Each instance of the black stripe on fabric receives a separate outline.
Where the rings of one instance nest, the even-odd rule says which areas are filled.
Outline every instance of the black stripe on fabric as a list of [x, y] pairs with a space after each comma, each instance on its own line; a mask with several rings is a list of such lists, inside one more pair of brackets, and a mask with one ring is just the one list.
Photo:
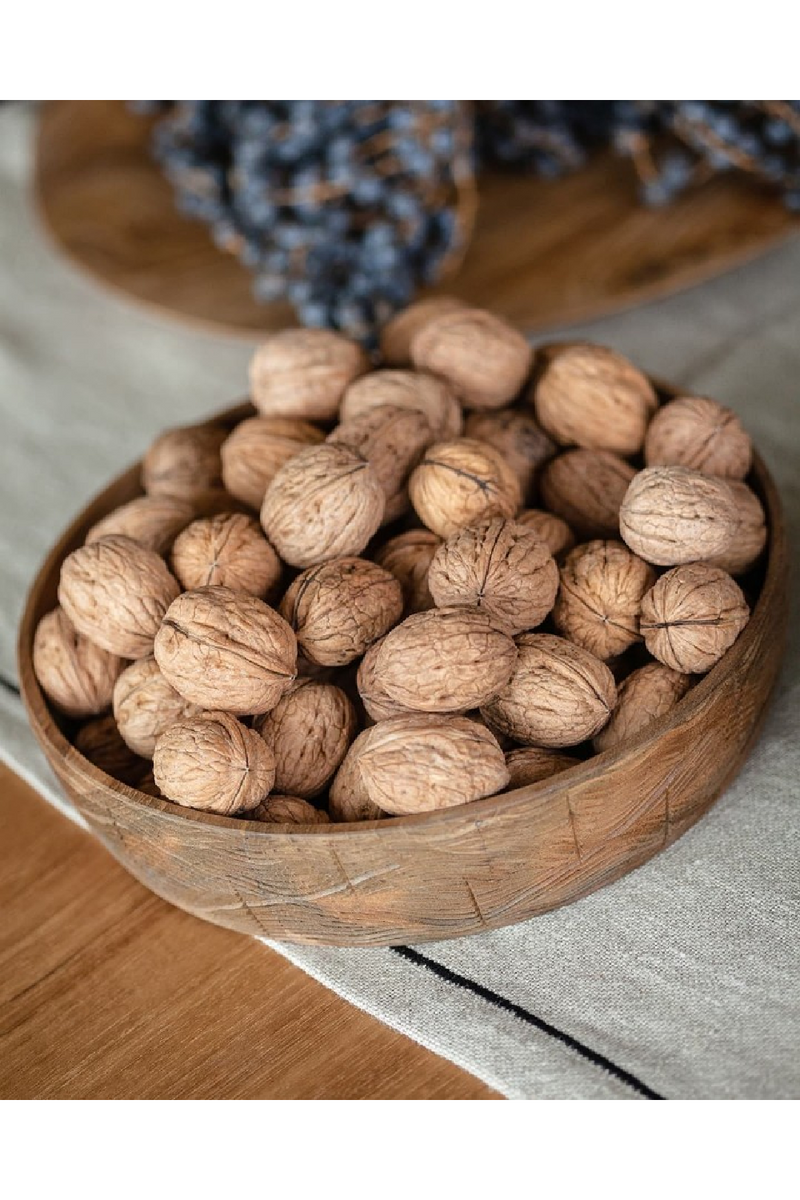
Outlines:
[[666, 1099], [632, 1074], [575, 1038], [480, 984], [455, 972], [435, 961], [406, 946], [389, 947], [399, 956], [416, 965], [426, 968], [443, 980], [470, 992], [496, 1007], [513, 1015], [563, 1044], [581, 1056], [627, 1085], [646, 1098], [657, 1100]]
[[0, 686], [9, 692], [18, 696], [21, 694], [18, 686], [0, 674]]

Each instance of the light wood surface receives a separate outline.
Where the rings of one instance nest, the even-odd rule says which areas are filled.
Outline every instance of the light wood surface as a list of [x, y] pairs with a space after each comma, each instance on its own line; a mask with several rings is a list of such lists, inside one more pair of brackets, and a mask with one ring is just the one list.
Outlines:
[[[628, 161], [606, 154], [576, 173], [555, 181], [491, 173], [482, 176], [475, 234], [460, 270], [441, 282], [445, 291], [455, 290], [465, 300], [494, 308], [529, 330], [592, 317], [692, 285], [748, 260], [799, 228], [773, 192], [732, 173], [698, 186], [663, 209], [645, 209], [638, 201], [634, 169]], [[175, 209], [171, 188], [152, 160], [148, 143], [151, 122], [133, 115], [119, 101], [58, 101], [43, 107], [38, 146], [36, 192], [43, 220], [58, 247], [97, 280], [138, 301], [180, 317], [252, 337], [259, 331], [292, 323], [292, 313], [286, 305], [258, 305], [252, 297], [250, 274], [231, 256], [215, 249], [206, 225], [183, 218]]]
[[214, 927], [172, 907], [141, 886], [92, 838], [62, 817], [5, 766], [0, 768], [0, 1099], [55, 1098], [280, 1098], [479, 1099], [497, 1096], [481, 1082], [356, 1009], [255, 940]]

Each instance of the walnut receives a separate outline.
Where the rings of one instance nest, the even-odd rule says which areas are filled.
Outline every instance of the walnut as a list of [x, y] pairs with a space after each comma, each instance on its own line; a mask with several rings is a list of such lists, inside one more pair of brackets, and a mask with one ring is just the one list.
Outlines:
[[659, 410], [649, 426], [644, 445], [646, 466], [679, 465], [707, 474], [738, 480], [744, 479], [750, 470], [752, 455], [751, 439], [733, 411], [706, 397], [684, 396], [675, 399]]
[[279, 470], [268, 488], [261, 511], [261, 523], [269, 539], [284, 560], [294, 566], [304, 568], [339, 557], [360, 553], [380, 526], [385, 508], [385, 494], [373, 467], [348, 447], [325, 443], [300, 452]]
[[548, 548], [533, 532], [511, 521], [495, 518], [469, 526], [453, 535], [436, 551], [428, 575], [428, 584], [437, 606], [473, 606], [482, 610], [497, 627], [512, 635], [538, 626], [552, 609], [559, 583], [558, 569]]
[[255, 722], [254, 726], [270, 747], [275, 757], [276, 768], [275, 787], [279, 792], [310, 799], [322, 792], [340, 765], [357, 730], [356, 714], [351, 702], [340, 687], [308, 679], [296, 681], [273, 709]]
[[101, 648], [77, 631], [63, 610], [59, 606], [41, 619], [34, 635], [32, 661], [35, 675], [43, 691], [53, 706], [67, 716], [78, 718], [96, 715], [109, 707], [115, 681], [125, 665], [123, 659]]
[[492, 313], [476, 308], [459, 307], [439, 314], [417, 331], [412, 340], [411, 353], [414, 365], [447, 379], [466, 409], [501, 409], [515, 398], [531, 372], [534, 353], [523, 335], [508, 322]]
[[[458, 716], [443, 717], [423, 714], [389, 718], [364, 731], [353, 744], [341, 769], [356, 777], [356, 792], [362, 789], [367, 799], [381, 811], [394, 815], [410, 814], [464, 804], [495, 793], [505, 787], [509, 777], [503, 753], [489, 730], [474, 721]], [[339, 793], [344, 790], [336, 778], [334, 808], [338, 809]]]
[[639, 472], [629, 486], [620, 509], [620, 532], [627, 545], [644, 559], [659, 566], [672, 566], [723, 555], [732, 548], [738, 525], [738, 511], [732, 490], [726, 482], [682, 467], [652, 467]]
[[367, 715], [373, 722], [400, 715], [413, 713], [414, 709], [393, 700], [383, 688], [378, 667], [378, 656], [384, 639], [380, 639], [368, 650], [358, 667], [357, 676], [357, 689]]
[[150, 657], [134, 663], [125, 669], [116, 681], [113, 696], [114, 715], [122, 739], [136, 755], [152, 759], [157, 738], [172, 724], [195, 716], [202, 710], [182, 697], [165, 679], [154, 658]]
[[548, 547], [554, 558], [558, 558], [571, 549], [575, 544], [575, 536], [566, 521], [552, 513], [537, 509], [523, 509], [515, 516], [515, 522], [533, 531]]
[[226, 815], [255, 809], [271, 791], [274, 779], [274, 758], [271, 750], [259, 735], [225, 712], [209, 712], [173, 725], [157, 740], [153, 760], [155, 784], [167, 798], [180, 805]]
[[260, 714], [274, 707], [293, 681], [296, 673], [296, 639], [293, 631], [280, 615], [256, 597], [216, 585], [184, 593], [168, 609], [155, 641], [155, 658], [168, 682], [186, 699], [204, 708], [219, 708], [234, 714]]
[[545, 466], [540, 477], [540, 490], [545, 505], [566, 522], [581, 538], [614, 537], [619, 534], [619, 510], [627, 489], [636, 472], [627, 462], [612, 453], [579, 448], [559, 455]]
[[410, 498], [416, 512], [426, 526], [441, 537], [447, 537], [469, 524], [491, 516], [513, 517], [521, 504], [521, 494], [517, 478], [500, 454], [492, 446], [465, 438], [435, 444], [428, 448], [422, 460], [412, 473], [409, 483]]
[[401, 619], [403, 606], [402, 589], [394, 576], [376, 564], [356, 557], [347, 557], [309, 568], [294, 580], [280, 604], [280, 612], [295, 631], [299, 646], [307, 659], [322, 666], [342, 666], [363, 655], [369, 646]]
[[391, 366], [405, 367], [411, 364], [411, 344], [415, 335], [430, 321], [443, 313], [464, 307], [463, 302], [455, 297], [442, 295], [418, 301], [395, 315], [383, 326], [380, 335], [380, 349], [384, 361]]
[[688, 691], [692, 681], [690, 676], [676, 671], [659, 663], [650, 663], [633, 672], [624, 680], [619, 689], [617, 705], [607, 725], [592, 741], [596, 752], [608, 750], [632, 738], [648, 725], [668, 713]]
[[281, 466], [309, 445], [318, 444], [324, 440], [324, 433], [314, 425], [306, 421], [288, 418], [260, 416], [244, 420], [236, 426], [221, 447], [222, 475], [225, 486], [232, 495], [254, 510], [259, 511], [268, 486]]
[[616, 702], [616, 687], [613, 676], [607, 666], [589, 652], [562, 638], [547, 634], [527, 633], [517, 638], [518, 656], [517, 664], [507, 687], [480, 710], [488, 721], [519, 742], [536, 746], [557, 748], [577, 745], [598, 733], [608, 720]]
[[339, 415], [341, 423], [346, 423], [378, 407], [386, 405], [418, 411], [424, 415], [437, 441], [461, 435], [463, 424], [462, 410], [451, 389], [445, 381], [427, 372], [403, 370], [378, 370], [361, 377], [349, 387], [343, 398]]
[[95, 718], [84, 725], [77, 732], [74, 742], [75, 748], [96, 767], [110, 776], [132, 787], [137, 787], [147, 772], [148, 764], [127, 746], [120, 734], [113, 716], [109, 713], [104, 716]]
[[605, 661], [616, 657], [640, 639], [639, 620], [642, 598], [655, 581], [655, 573], [649, 565], [618, 542], [597, 540], [573, 549], [567, 556], [560, 572], [560, 585], [552, 617], [558, 631], [570, 640]]
[[303, 825], [329, 823], [330, 818], [326, 812], [318, 809], [300, 797], [276, 794], [272, 794], [247, 815], [249, 819], [272, 824], [282, 824]]
[[178, 583], [157, 554], [126, 537], [108, 536], [72, 552], [62, 564], [58, 593], [60, 604], [76, 629], [100, 647], [122, 658], [136, 659], [152, 652], [153, 642], [165, 612], [180, 591]]
[[94, 525], [87, 534], [85, 541], [89, 544], [109, 535], [122, 535], [130, 538], [146, 548], [162, 555], [169, 550], [176, 537], [194, 518], [194, 508], [190, 501], [166, 495], [146, 495], [137, 498], [113, 511]]
[[264, 416], [300, 418], [311, 420], [330, 420], [336, 417], [340, 401], [348, 385], [369, 368], [369, 359], [358, 345], [341, 334], [321, 329], [286, 329], [272, 335], [256, 350], [250, 365], [251, 396], [254, 405]]
[[535, 385], [533, 401], [537, 417], [542, 427], [562, 445], [576, 445], [589, 449], [610, 451], [625, 456], [636, 454], [642, 447], [648, 423], [657, 406], [656, 394], [648, 379], [624, 357], [607, 348], [586, 343], [572, 343], [553, 354], [545, 364]]
[[642, 603], [640, 626], [647, 648], [654, 657], [675, 671], [695, 674], [706, 673], [732, 645], [749, 620], [750, 612], [740, 587], [724, 570], [704, 563], [695, 562], [679, 566], [663, 575], [645, 596]]
[[728, 479], [727, 483], [733, 495], [737, 513], [737, 527], [731, 544], [726, 552], [718, 556], [713, 556], [707, 561], [735, 576], [744, 574], [754, 565], [764, 548], [767, 538], [767, 533], [764, 510], [757, 496], [744, 482]]
[[183, 587], [189, 590], [212, 585], [221, 585], [263, 598], [277, 587], [281, 577], [281, 564], [275, 552], [265, 538], [257, 521], [243, 514], [223, 514], [193, 522], [176, 538], [171, 557], [172, 569]]
[[333, 781], [328, 798], [328, 812], [332, 821], [338, 823], [381, 819], [386, 814], [370, 798], [361, 774], [359, 762], [359, 754], [352, 751], [359, 739], [356, 739], [340, 767]]
[[504, 688], [514, 669], [516, 650], [512, 639], [494, 626], [488, 616], [480, 610], [448, 607], [412, 615], [385, 636], [380, 644], [373, 661], [376, 683], [391, 701], [416, 711], [435, 713], [461, 712], [481, 706]]
[[547, 779], [579, 763], [579, 759], [554, 750], [535, 747], [523, 747], [506, 753], [505, 758], [510, 777], [507, 790], [515, 790]]
[[153, 442], [142, 460], [142, 485], [149, 495], [168, 495], [190, 501], [222, 487], [220, 448], [227, 435], [226, 430], [215, 424], [201, 424], [168, 430]]
[[[337, 426], [329, 436], [329, 443], [347, 446], [370, 463], [384, 491], [388, 509], [399, 493], [403, 493], [403, 507], [407, 504], [404, 489], [409, 474], [433, 439], [432, 430], [425, 415], [417, 409], [385, 405], [373, 408]], [[390, 516], [401, 515], [396, 512], [390, 512]]]
[[530, 495], [536, 475], [541, 466], [556, 453], [556, 445], [529, 414], [515, 409], [508, 409], [498, 412], [473, 412], [466, 420], [465, 433], [467, 437], [490, 444], [500, 453], [517, 476], [523, 499]]
[[387, 542], [374, 556], [374, 562], [392, 573], [399, 582], [403, 593], [404, 605], [403, 616], [427, 610], [435, 605], [427, 583], [429, 565], [442, 541], [437, 535], [426, 529], [414, 529], [398, 535]]

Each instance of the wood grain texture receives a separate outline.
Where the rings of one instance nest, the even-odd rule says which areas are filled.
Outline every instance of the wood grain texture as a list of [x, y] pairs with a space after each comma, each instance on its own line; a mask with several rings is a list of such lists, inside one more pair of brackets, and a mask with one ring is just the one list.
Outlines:
[[[763, 501], [771, 533], [764, 577], [750, 622], [730, 651], [670, 713], [627, 743], [541, 783], [462, 806], [415, 816], [352, 824], [284, 828], [200, 813], [142, 795], [98, 771], [72, 746], [48, 708], [33, 674], [30, 651], [37, 622], [54, 605], [60, 564], [96, 520], [140, 491], [138, 465], [116, 480], [73, 522], [45, 561], [28, 597], [19, 637], [20, 682], [31, 725], [63, 787], [111, 853], [152, 890], [187, 911], [229, 928], [290, 942], [344, 945], [387, 945], [455, 937], [519, 921], [580, 898], [638, 866], [678, 838], [707, 810], [742, 764], [756, 736], [781, 661], [786, 627], [787, 554], [779, 498], [764, 464], [756, 457], [751, 482]], [[220, 417], [229, 424], [249, 411], [242, 406]]]
[[[562, 180], [544, 180], [489, 173], [482, 177], [476, 232], [459, 272], [442, 282], [442, 291], [456, 290], [464, 300], [491, 307], [528, 329], [591, 318], [689, 286], [742, 263], [797, 230], [798, 224], [773, 192], [734, 174], [713, 179], [662, 209], [644, 209], [638, 201], [633, 166], [609, 154]], [[57, 245], [91, 276], [131, 298], [182, 318], [249, 336], [294, 322], [287, 305], [260, 305], [252, 298], [250, 274], [232, 257], [216, 249], [204, 224], [183, 218], [175, 209], [172, 190], [150, 157], [148, 142], [152, 122], [135, 116], [119, 101], [58, 101], [44, 105], [39, 134], [35, 190], [43, 220]]]
[[52, 809], [5, 766], [0, 768], [0, 1099], [251, 1099], [443, 1099], [497, 1099], [497, 1094], [471, 1076], [355, 1008], [266, 947], [193, 918], [153, 896], [108, 856], [99, 844]]

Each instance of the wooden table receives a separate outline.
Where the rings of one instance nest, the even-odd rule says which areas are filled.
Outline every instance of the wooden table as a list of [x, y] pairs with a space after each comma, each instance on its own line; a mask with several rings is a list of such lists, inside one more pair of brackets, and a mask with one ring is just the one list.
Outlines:
[[208, 925], [163, 902], [133, 879], [89, 836], [60, 815], [7, 767], [0, 767], [0, 1098], [264, 1098], [483, 1099], [497, 1094], [471, 1076], [348, 1004], [272, 951], [245, 936]]

